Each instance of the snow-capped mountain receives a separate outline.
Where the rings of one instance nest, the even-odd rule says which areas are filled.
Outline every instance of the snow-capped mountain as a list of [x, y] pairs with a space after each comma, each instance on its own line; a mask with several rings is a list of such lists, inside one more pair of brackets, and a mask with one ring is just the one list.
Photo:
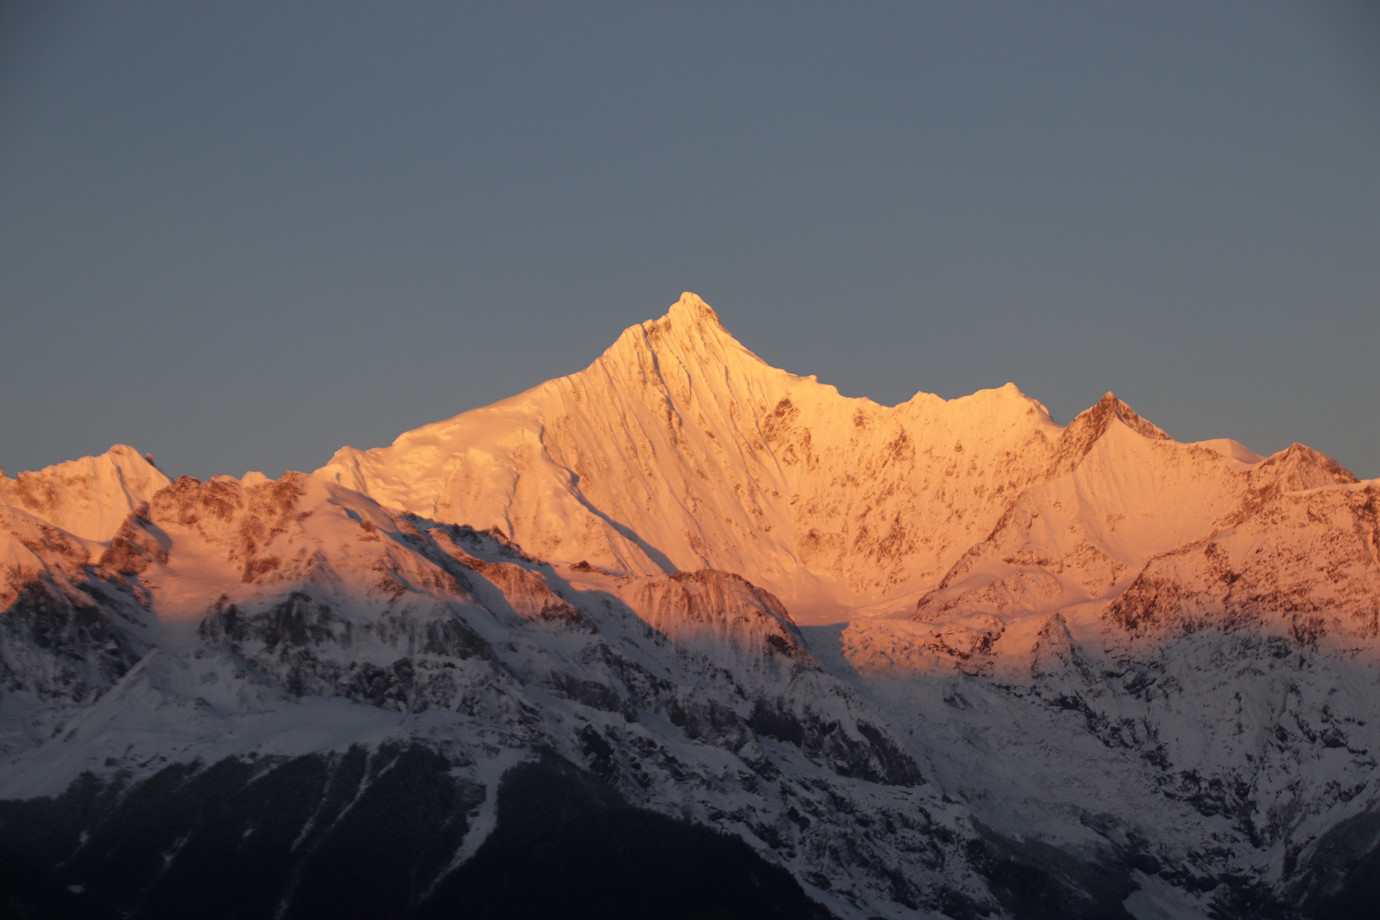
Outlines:
[[709, 568], [738, 572], [780, 596], [799, 619], [837, 620], [843, 611], [920, 592], [937, 580], [967, 548], [987, 534], [1011, 500], [1047, 463], [1059, 431], [1042, 405], [1009, 386], [949, 402], [924, 393], [895, 408], [843, 397], [831, 386], [772, 368], [731, 337], [701, 298], [687, 292], [663, 318], [629, 328], [591, 367], [485, 408], [406, 433], [390, 447], [364, 451], [344, 447], [318, 473], [396, 508], [501, 531], [541, 558], [570, 563], [585, 561], [623, 575]]
[[629, 909], [694, 916], [1371, 916], [1379, 859], [1380, 481], [1364, 482], [1300, 444], [1266, 459], [1229, 440], [1180, 444], [1111, 394], [1063, 427], [1012, 385], [949, 401], [925, 394], [889, 408], [768, 366], [731, 337], [706, 303], [688, 293], [662, 318], [630, 328], [587, 369], [364, 451], [345, 447], [316, 473], [169, 481], [130, 447], [0, 483], [0, 886], [12, 875], [21, 908], [68, 915], [387, 916], [606, 914]]

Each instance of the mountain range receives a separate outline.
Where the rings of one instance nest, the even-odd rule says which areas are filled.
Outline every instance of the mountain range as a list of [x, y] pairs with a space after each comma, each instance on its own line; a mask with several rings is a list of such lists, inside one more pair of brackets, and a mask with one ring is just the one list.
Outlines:
[[1370, 917], [1380, 899], [1380, 710], [1380, 488], [1301, 444], [1265, 458], [1230, 440], [1180, 443], [1110, 393], [1064, 427], [1013, 384], [948, 401], [924, 393], [891, 408], [769, 366], [734, 339], [702, 299], [687, 292], [663, 317], [627, 329], [589, 368], [366, 450], [344, 447], [316, 472], [170, 480], [132, 447], [0, 480], [0, 879], [11, 916], [605, 916], [629, 913], [673, 917]]

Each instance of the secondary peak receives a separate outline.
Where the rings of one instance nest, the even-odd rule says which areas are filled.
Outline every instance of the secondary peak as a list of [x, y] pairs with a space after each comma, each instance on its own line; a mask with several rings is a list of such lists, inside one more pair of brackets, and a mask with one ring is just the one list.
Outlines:
[[1159, 440], [1170, 439], [1169, 435], [1134, 411], [1131, 406], [1117, 397], [1110, 389], [1098, 403], [1083, 414], [1088, 417], [1100, 434], [1112, 419], [1118, 420], [1144, 437]]

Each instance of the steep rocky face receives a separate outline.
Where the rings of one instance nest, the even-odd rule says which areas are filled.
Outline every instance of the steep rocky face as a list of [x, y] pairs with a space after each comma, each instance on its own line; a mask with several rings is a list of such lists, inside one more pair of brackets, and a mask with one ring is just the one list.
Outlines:
[[1307, 650], [1329, 649], [1340, 654], [1372, 647], [1380, 629], [1380, 561], [1377, 506], [1380, 485], [1373, 482], [1352, 487], [1292, 492], [1270, 491], [1270, 497], [1231, 526], [1204, 540], [1161, 554], [1148, 563], [1123, 594], [1107, 608], [1107, 618], [1132, 635], [1158, 637], [1203, 629], [1252, 629], [1288, 638]]
[[137, 596], [124, 585], [74, 581], [45, 575], [31, 578], [18, 589], [0, 619], [0, 685], [8, 692], [31, 694], [40, 699], [87, 703], [99, 696], [126, 673], [149, 648], [141, 630], [148, 613]]
[[31, 514], [11, 508], [0, 507], [0, 603], [7, 604], [13, 601], [22, 586], [40, 574], [78, 571], [90, 558], [94, 544], [76, 537]]
[[0, 803], [0, 824], [7, 844], [41, 866], [60, 866], [52, 875], [118, 916], [174, 918], [397, 916], [448, 873], [451, 856], [469, 831], [469, 819], [484, 800], [484, 788], [452, 775], [450, 762], [429, 748], [404, 742], [287, 758], [229, 758], [213, 763], [174, 763], [138, 780], [101, 781], [88, 775], [55, 800]]

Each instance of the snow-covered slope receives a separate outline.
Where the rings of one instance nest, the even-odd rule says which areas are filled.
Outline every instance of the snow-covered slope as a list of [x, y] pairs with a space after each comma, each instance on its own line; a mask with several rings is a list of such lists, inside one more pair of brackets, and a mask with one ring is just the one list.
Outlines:
[[1379, 865], [1380, 489], [1300, 444], [1265, 459], [1228, 440], [1181, 444], [1110, 394], [1063, 428], [1012, 385], [949, 401], [924, 394], [889, 408], [768, 366], [731, 337], [700, 298], [688, 293], [663, 318], [630, 328], [588, 369], [365, 451], [344, 448], [317, 473], [169, 481], [129, 447], [0, 483], [0, 871], [17, 859], [136, 918], [196, 913], [198, 891], [237, 891], [232, 911], [291, 917], [352, 910], [417, 917], [474, 913], [495, 894], [487, 865], [573, 866], [549, 841], [592, 855], [613, 841], [645, 858], [707, 826], [747, 844], [721, 872], [727, 891], [765, 891], [770, 871], [789, 872], [781, 898], [810, 898], [840, 917], [1370, 917]]
[[505, 401], [406, 433], [385, 449], [341, 449], [319, 473], [396, 508], [501, 531], [543, 558], [572, 563], [583, 561], [626, 575], [712, 568], [740, 573], [780, 596], [800, 619], [838, 619], [840, 611], [916, 592], [938, 579], [967, 547], [987, 533], [1016, 493], [1044, 470], [1060, 430], [1041, 405], [1010, 385], [949, 402], [923, 393], [896, 408], [842, 396], [833, 387], [770, 367], [729, 335], [709, 306], [689, 292], [662, 318], [629, 328], [587, 370], [546, 383]]
[[0, 474], [0, 506], [28, 512], [79, 538], [101, 542], [108, 541], [127, 515], [170, 481], [151, 461], [126, 445], [116, 445], [102, 455], [58, 464], [36, 472], [23, 472], [15, 480]]
[[[1268, 460], [1213, 445], [1178, 444], [1110, 395], [1076, 418], [1061, 435], [1049, 474], [1016, 497], [987, 538], [973, 544], [918, 605], [916, 618], [935, 621], [981, 613], [1013, 619], [1059, 611], [1076, 623], [1097, 619], [1106, 603], [1126, 590], [1152, 559], [1190, 547], [1245, 523], [1258, 521], [1272, 534], [1280, 522], [1266, 506], [1280, 494], [1335, 491], [1353, 485], [1357, 480], [1327, 458], [1298, 444]], [[1287, 534], [1293, 552], [1308, 556], [1305, 532]]]

